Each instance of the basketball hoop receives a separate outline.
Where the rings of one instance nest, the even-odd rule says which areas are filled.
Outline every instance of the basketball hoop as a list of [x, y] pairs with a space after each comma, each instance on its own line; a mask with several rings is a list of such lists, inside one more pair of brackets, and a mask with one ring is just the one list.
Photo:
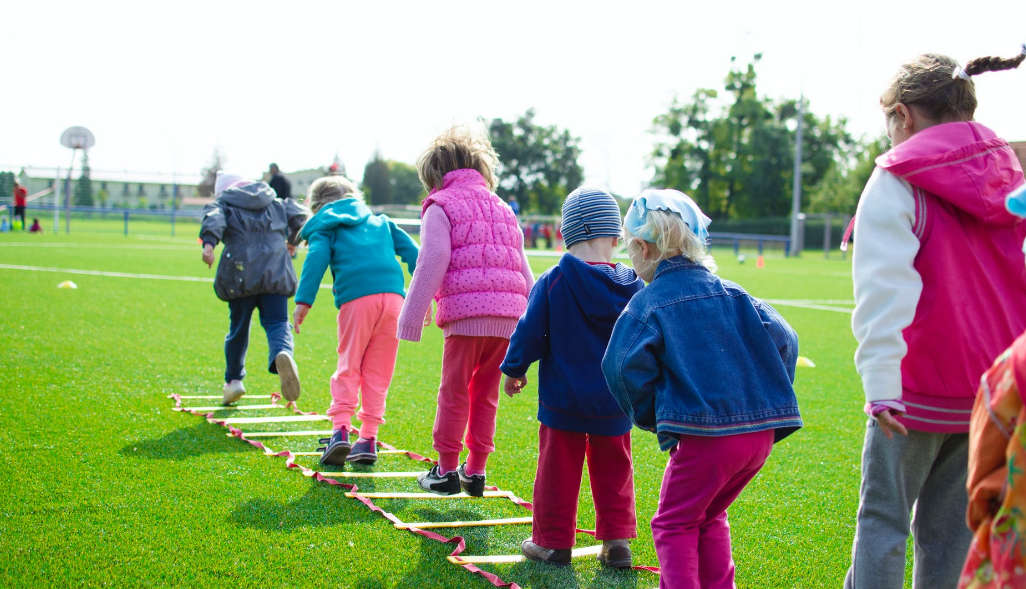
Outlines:
[[62, 134], [60, 140], [61, 145], [74, 150], [79, 149], [89, 149], [95, 145], [95, 139], [93, 135], [87, 128], [79, 126], [73, 126], [65, 130]]

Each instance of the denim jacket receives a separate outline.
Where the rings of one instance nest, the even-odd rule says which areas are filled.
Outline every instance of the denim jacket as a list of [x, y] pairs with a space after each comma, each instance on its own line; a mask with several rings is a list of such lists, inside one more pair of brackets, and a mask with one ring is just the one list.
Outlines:
[[751, 296], [737, 284], [721, 279], [702, 266], [681, 256], [660, 262], [652, 283], [633, 297], [616, 324], [601, 365], [608, 387], [629, 419], [640, 428], [657, 433], [662, 451], [677, 445], [678, 435], [722, 436], [774, 429], [776, 442], [803, 426], [793, 385], [798, 349], [796, 333], [771, 306]]

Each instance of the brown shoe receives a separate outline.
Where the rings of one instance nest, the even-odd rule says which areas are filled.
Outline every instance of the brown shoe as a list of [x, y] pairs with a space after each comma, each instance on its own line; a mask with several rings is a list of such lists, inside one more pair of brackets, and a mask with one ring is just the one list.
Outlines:
[[536, 544], [530, 539], [522, 541], [521, 550], [522, 554], [529, 559], [562, 567], [569, 566], [571, 559], [571, 549], [547, 549]]
[[629, 568], [633, 566], [632, 555], [629, 545], [626, 540], [616, 540], [612, 541], [605, 541], [597, 558], [604, 566], [612, 568]]

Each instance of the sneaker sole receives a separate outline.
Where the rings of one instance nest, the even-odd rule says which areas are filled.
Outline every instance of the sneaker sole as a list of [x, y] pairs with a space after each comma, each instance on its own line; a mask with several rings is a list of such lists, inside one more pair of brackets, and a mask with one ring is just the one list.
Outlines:
[[532, 561], [558, 567], [566, 567], [570, 566], [571, 562], [562, 562], [546, 560], [543, 558], [532, 555], [527, 553], [522, 550], [521, 553], [523, 556]]
[[351, 453], [345, 461], [350, 462], [357, 464], [366, 465], [371, 465], [376, 463], [377, 457], [375, 454], [369, 454], [365, 453], [359, 454], [353, 454]]
[[225, 392], [222, 403], [225, 406], [227, 406], [237, 402], [245, 395], [245, 390], [241, 390], [230, 394]]
[[300, 396], [300, 383], [296, 366], [292, 357], [285, 353], [279, 353], [274, 360], [280, 381], [280, 385], [282, 396], [289, 402], [296, 401]]
[[598, 558], [597, 560], [603, 565], [609, 568], [622, 569], [626, 568], [630, 568], [634, 565], [632, 559], [627, 559], [609, 560]]
[[321, 456], [320, 463], [324, 465], [344, 466], [351, 450], [351, 446], [341, 444], [337, 444], [328, 448], [327, 448]]

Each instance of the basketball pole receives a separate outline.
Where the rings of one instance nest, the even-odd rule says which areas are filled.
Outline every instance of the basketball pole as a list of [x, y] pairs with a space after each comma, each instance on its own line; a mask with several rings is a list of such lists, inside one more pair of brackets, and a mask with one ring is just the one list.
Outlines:
[[65, 190], [66, 198], [65, 224], [66, 228], [66, 235], [70, 234], [71, 199], [71, 181], [75, 156], [78, 148], [72, 147], [72, 157], [67, 178]]

